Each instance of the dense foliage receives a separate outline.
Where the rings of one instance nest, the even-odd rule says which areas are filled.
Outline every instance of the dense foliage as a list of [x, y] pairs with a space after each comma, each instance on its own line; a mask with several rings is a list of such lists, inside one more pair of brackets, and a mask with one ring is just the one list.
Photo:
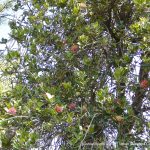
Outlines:
[[16, 77], [12, 84], [14, 85], [11, 91], [5, 93], [1, 99], [0, 105], [1, 109], [1, 138], [3, 148], [17, 150], [24, 149], [26, 150], [35, 147], [42, 147], [44, 150], [51, 146], [54, 137], [56, 141], [55, 146], [60, 145], [61, 149], [91, 149], [93, 142], [93, 149], [103, 148], [99, 143], [105, 143], [105, 148], [111, 149], [111, 143], [122, 143], [118, 145], [122, 150], [125, 146], [132, 147], [136, 147], [135, 145], [123, 144], [132, 142], [141, 143], [142, 148], [148, 146], [142, 143], [149, 142], [149, 130], [150, 124], [148, 123], [149, 105], [149, 75], [150, 65], [149, 32], [150, 28], [149, 15], [149, 2], [146, 0], [89, 0], [82, 1], [74, 0], [28, 0], [18, 1], [14, 7], [15, 11], [21, 10], [22, 14], [20, 19], [14, 20], [9, 23], [12, 30], [10, 35], [19, 45], [17, 50], [12, 49], [8, 49], [6, 59], [9, 65], [4, 72], [5, 75], [13, 75]]

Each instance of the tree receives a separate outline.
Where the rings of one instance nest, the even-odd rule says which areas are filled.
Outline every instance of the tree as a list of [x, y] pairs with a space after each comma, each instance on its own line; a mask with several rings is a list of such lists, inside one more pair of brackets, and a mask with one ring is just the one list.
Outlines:
[[[9, 140], [3, 138], [2, 143], [4, 148], [23, 149], [29, 149], [37, 146], [46, 149], [51, 146], [52, 140], [56, 137], [60, 145], [61, 149], [88, 149], [87, 143], [95, 143], [99, 144], [103, 142], [107, 145], [103, 147], [110, 149], [112, 146], [107, 144], [115, 140], [119, 143], [140, 142], [148, 142], [149, 133], [147, 132], [149, 127], [148, 119], [145, 114], [149, 112], [149, 66], [149, 38], [148, 34], [149, 26], [148, 2], [145, 0], [111, 0], [107, 1], [89, 0], [84, 1], [50, 0], [43, 1], [35, 0], [33, 1], [18, 1], [15, 6], [16, 10], [23, 9], [23, 14], [21, 19], [9, 23], [12, 30], [11, 37], [17, 41], [21, 48], [15, 51], [9, 50], [6, 58], [8, 62], [11, 62], [12, 67], [6, 69], [4, 73], [10, 73], [16, 76], [15, 86], [11, 93], [6, 93], [9, 99], [8, 106], [17, 108], [17, 116], [11, 117], [9, 111], [1, 112], [8, 118], [5, 122], [5, 126], [7, 130], [9, 129], [15, 133]], [[125, 145], [117, 145], [121, 148], [125, 148]], [[139, 73], [135, 74], [136, 69], [140, 69]], [[144, 133], [145, 139], [141, 139]], [[96, 144], [93, 149], [98, 148]], [[7, 132], [4, 133], [3, 137], [5, 137]], [[127, 145], [129, 148], [133, 145]]]
[[[8, 0], [10, 1], [6, 0], [4, 2], [3, 0], [0, 4], [0, 25], [5, 22], [6, 18], [7, 20], [9, 16], [10, 18], [11, 15], [9, 11], [10, 7], [11, 8], [14, 1]], [[3, 38], [1, 39], [0, 44], [6, 44], [7, 42], [6, 36], [5, 38]], [[0, 52], [3, 52], [3, 50], [0, 50]], [[6, 12], [7, 11], [9, 12]]]

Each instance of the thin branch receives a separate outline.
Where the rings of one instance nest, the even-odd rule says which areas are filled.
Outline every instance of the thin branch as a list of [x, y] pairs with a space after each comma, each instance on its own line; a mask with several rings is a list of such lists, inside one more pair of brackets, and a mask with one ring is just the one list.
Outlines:
[[82, 145], [88, 133], [94, 119], [97, 114], [98, 113], [94, 114], [93, 119], [92, 117], [89, 127], [88, 125], [88, 129], [87, 129], [83, 139], [81, 142], [78, 150], [81, 150]]
[[6, 119], [0, 120], [0, 123], [6, 121], [8, 121], [12, 119], [21, 118], [29, 118], [29, 116], [16, 116]]

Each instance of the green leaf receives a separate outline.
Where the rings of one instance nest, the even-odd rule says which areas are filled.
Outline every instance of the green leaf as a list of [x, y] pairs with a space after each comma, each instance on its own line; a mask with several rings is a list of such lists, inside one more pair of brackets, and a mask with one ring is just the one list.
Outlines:
[[68, 114], [67, 118], [67, 122], [70, 123], [72, 123], [73, 119], [72, 115], [70, 114]]
[[71, 89], [72, 85], [71, 82], [63, 82], [62, 84], [64, 88], [68, 90]]
[[15, 59], [20, 58], [20, 55], [18, 51], [9, 51], [7, 55], [6, 54], [6, 58], [7, 60], [11, 59]]
[[83, 34], [84, 35], [79, 36], [79, 41], [83, 43], [87, 43], [88, 39], [88, 36], [87, 36]]
[[147, 2], [147, 0], [133, 0], [135, 4], [141, 5], [142, 4], [146, 4]]
[[79, 8], [78, 7], [74, 7], [73, 10], [73, 14], [76, 15], [79, 13]]
[[106, 86], [106, 88], [98, 90], [97, 92], [98, 100], [99, 101], [105, 100], [108, 95], [108, 88]]
[[92, 124], [89, 128], [89, 133], [93, 133], [94, 131], [94, 124]]
[[66, 57], [68, 60], [72, 60], [74, 56], [72, 52], [68, 51], [66, 53]]
[[126, 67], [118, 67], [117, 69], [116, 67], [114, 74], [114, 78], [118, 81], [122, 79], [123, 79], [126, 74], [128, 70]]

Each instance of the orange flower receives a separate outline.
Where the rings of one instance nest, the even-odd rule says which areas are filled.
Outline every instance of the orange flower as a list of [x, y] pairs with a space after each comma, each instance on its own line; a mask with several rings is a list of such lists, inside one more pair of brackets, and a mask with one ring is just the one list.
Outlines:
[[57, 113], [61, 113], [63, 111], [63, 107], [62, 107], [58, 105], [55, 106], [55, 110]]
[[16, 115], [16, 111], [17, 112], [15, 108], [13, 107], [12, 107], [8, 109], [7, 112], [8, 113], [12, 115]]
[[76, 104], [72, 102], [72, 103], [69, 104], [68, 107], [70, 110], [74, 110], [76, 108]]
[[73, 44], [70, 49], [71, 49], [72, 52], [75, 53], [78, 51], [79, 47], [77, 44]]
[[148, 87], [148, 80], [145, 79], [140, 82], [140, 87], [144, 89]]

